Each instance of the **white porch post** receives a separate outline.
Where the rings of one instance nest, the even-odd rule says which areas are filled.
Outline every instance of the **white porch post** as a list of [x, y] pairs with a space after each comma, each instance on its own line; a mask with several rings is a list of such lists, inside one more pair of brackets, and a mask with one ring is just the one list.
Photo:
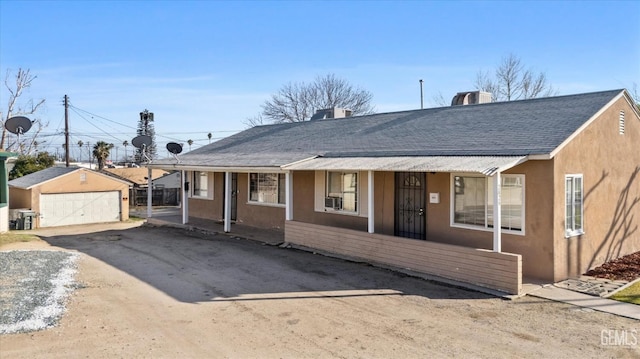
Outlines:
[[375, 208], [374, 203], [374, 172], [370, 170], [368, 173], [368, 233], [374, 233], [375, 220], [374, 209]]
[[152, 189], [153, 191], [152, 184], [152, 170], [150, 166], [148, 166], [148, 179], [147, 200], [147, 218], [151, 218], [152, 216]]
[[225, 184], [224, 207], [224, 232], [228, 233], [231, 229], [231, 172], [225, 172]]
[[285, 175], [285, 184], [286, 188], [285, 197], [285, 218], [287, 222], [293, 220], [293, 182], [292, 172], [288, 171]]
[[181, 198], [182, 220], [182, 224], [184, 224], [188, 223], [188, 190], [186, 186], [187, 180], [186, 175], [186, 171], [182, 170], [181, 173], [181, 181], [182, 179], [181, 187], [182, 191]]
[[501, 252], [501, 172], [496, 172], [494, 176], [493, 187], [493, 252]]

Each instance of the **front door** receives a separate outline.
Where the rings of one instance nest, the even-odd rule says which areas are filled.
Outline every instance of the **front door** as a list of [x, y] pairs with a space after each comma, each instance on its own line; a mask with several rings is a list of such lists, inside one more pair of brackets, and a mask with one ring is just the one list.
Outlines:
[[396, 172], [395, 177], [395, 236], [417, 239], [425, 239], [426, 209], [426, 177], [425, 173], [401, 172]]

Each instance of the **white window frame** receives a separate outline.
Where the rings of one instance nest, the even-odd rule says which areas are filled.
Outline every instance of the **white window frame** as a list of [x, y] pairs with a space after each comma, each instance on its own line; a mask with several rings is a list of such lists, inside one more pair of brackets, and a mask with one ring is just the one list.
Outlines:
[[[585, 234], [584, 233], [584, 182], [582, 174], [569, 174], [565, 176], [565, 216], [564, 214], [565, 222], [565, 237], [568, 238]], [[576, 209], [576, 198], [575, 188], [577, 182], [580, 182], [580, 197], [579, 202], [580, 206], [579, 229], [577, 227], [575, 207]], [[571, 210], [571, 224], [569, 225], [568, 211]], [[570, 208], [566, 207], [570, 202]], [[568, 188], [569, 184], [570, 180], [570, 188]]]
[[[275, 172], [268, 173], [264, 172], [251, 172], [248, 175], [247, 187], [248, 199], [247, 203], [253, 205], [271, 206], [278, 207], [286, 207], [286, 182], [285, 173]], [[260, 201], [251, 199], [251, 176], [254, 174], [259, 176], [267, 174], [272, 175], [278, 175], [277, 184], [277, 191], [278, 201], [277, 203]], [[280, 203], [280, 199], [281, 191], [282, 191], [284, 202]], [[283, 177], [281, 182], [280, 179], [281, 175]], [[281, 183], [283, 187], [280, 188]]]
[[[355, 189], [355, 211], [347, 210], [343, 209], [341, 204], [339, 208], [328, 207], [324, 206], [324, 210], [327, 212], [332, 212], [344, 214], [359, 214], [361, 206], [360, 196], [361, 190], [361, 180], [360, 171], [325, 171], [324, 191], [324, 195], [325, 199], [331, 197], [330, 194], [329, 182], [330, 180], [330, 173], [340, 173], [342, 178], [346, 174], [351, 174], [355, 175], [356, 180]], [[344, 191], [344, 186], [340, 191], [341, 196], [340, 197], [342, 202], [344, 197], [344, 193], [349, 193]]]
[[[489, 177], [475, 174], [465, 173], [451, 173], [450, 180], [450, 226], [456, 228], [460, 228], [493, 232], [493, 225], [489, 225], [489, 216], [493, 215], [493, 211], [489, 209], [489, 202], [493, 200], [493, 189], [490, 185]], [[484, 205], [484, 225], [465, 224], [455, 222], [455, 177], [478, 178], [484, 179], [485, 192]], [[522, 183], [522, 200], [521, 219], [522, 229], [512, 229], [502, 228], [501, 233], [525, 236], [526, 221], [525, 223], [526, 215], [526, 176], [523, 174], [501, 174], [501, 179], [503, 182], [505, 178], [516, 178]], [[502, 184], [502, 192], [504, 193], [506, 187]], [[506, 213], [503, 206], [502, 211], [503, 216]]]
[[[213, 180], [212, 182], [213, 177], [210, 172], [202, 171], [192, 171], [190, 176], [191, 180], [191, 184], [190, 185], [191, 189], [190, 194], [191, 192], [191, 197], [196, 198], [209, 199], [213, 199]], [[204, 174], [206, 178], [205, 179], [207, 185], [206, 194], [204, 195], [196, 192], [200, 190], [196, 186], [196, 176], [200, 176], [200, 183], [202, 183], [202, 174]]]

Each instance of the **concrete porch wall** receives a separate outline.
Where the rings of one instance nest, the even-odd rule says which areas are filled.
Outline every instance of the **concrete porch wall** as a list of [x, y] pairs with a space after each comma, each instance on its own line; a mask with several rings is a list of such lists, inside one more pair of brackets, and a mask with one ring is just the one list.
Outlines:
[[522, 256], [517, 254], [492, 252], [488, 250], [472, 248], [378, 234], [293, 221], [286, 221], [285, 226], [285, 241], [290, 243], [318, 249], [362, 259], [374, 263], [385, 264], [468, 283], [512, 294], [520, 294], [522, 287]]

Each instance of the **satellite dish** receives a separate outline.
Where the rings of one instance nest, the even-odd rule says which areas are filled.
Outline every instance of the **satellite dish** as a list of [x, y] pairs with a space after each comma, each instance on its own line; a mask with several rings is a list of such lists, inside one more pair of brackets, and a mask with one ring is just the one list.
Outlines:
[[181, 153], [183, 149], [181, 144], [173, 142], [169, 142], [171, 143], [167, 143], [166, 147], [169, 152], [175, 155], [179, 154]]
[[32, 122], [27, 117], [21, 116], [16, 116], [6, 120], [5, 124], [5, 128], [11, 133], [19, 135], [28, 132], [32, 125]]
[[138, 148], [142, 148], [150, 146], [152, 142], [152, 138], [150, 136], [146, 135], [141, 135], [132, 139], [131, 143], [134, 147]]

